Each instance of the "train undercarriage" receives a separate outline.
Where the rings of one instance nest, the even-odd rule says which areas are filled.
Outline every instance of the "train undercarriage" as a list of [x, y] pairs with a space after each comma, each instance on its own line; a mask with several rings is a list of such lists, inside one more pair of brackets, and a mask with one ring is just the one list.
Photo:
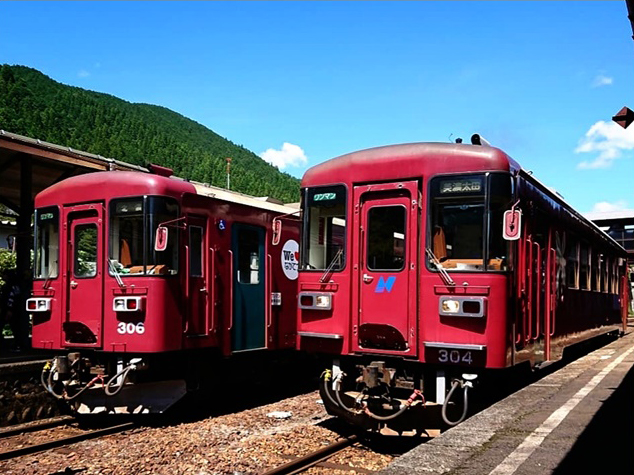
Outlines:
[[56, 356], [44, 366], [41, 375], [41, 383], [50, 394], [67, 404], [73, 412], [80, 414], [143, 414], [164, 412], [187, 393], [187, 382], [182, 368], [187, 368], [186, 361], [166, 354], [160, 355], [106, 355], [91, 351], [74, 351], [64, 355]]
[[430, 429], [444, 429], [462, 422], [469, 414], [473, 390], [479, 381], [479, 375], [459, 367], [447, 368], [424, 366], [419, 363], [406, 364], [402, 361], [385, 359], [381, 360], [354, 357], [349, 359], [334, 360], [332, 367], [322, 372], [320, 394], [328, 413], [342, 418], [354, 425], [368, 430], [413, 435], [422, 435]]
[[[41, 381], [46, 390], [69, 407], [72, 412], [83, 415], [110, 414], [158, 414], [166, 412], [180, 401], [194, 394], [202, 395], [206, 404], [217, 397], [220, 389], [224, 392], [231, 388], [247, 388], [251, 391], [283, 390], [288, 385], [300, 385], [310, 380], [310, 375], [317, 374], [318, 362], [313, 356], [287, 349], [273, 351], [267, 350], [236, 353], [224, 357], [216, 347], [192, 350], [149, 354], [115, 354], [84, 350], [78, 350], [54, 357], [42, 370]], [[292, 379], [275, 377], [281, 374], [293, 374], [298, 376]]]

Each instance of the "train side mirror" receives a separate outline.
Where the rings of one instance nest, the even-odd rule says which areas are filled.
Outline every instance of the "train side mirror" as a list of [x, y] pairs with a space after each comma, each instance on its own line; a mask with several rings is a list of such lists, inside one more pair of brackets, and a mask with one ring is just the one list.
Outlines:
[[154, 250], [159, 252], [161, 251], [165, 251], [167, 247], [168, 241], [168, 228], [165, 226], [158, 226], [156, 232]]
[[272, 222], [272, 245], [274, 246], [278, 245], [281, 239], [282, 229], [282, 223], [280, 219], [274, 218]]
[[512, 209], [504, 212], [503, 223], [503, 238], [510, 241], [517, 240], [521, 237], [521, 222], [522, 214], [520, 209]]

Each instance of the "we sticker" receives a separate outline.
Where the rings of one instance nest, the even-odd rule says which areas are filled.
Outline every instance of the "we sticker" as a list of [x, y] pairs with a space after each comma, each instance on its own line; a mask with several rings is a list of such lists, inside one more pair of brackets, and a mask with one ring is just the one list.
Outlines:
[[281, 262], [284, 273], [289, 280], [296, 280], [298, 277], [299, 253], [299, 244], [294, 240], [287, 240], [283, 247], [281, 254]]

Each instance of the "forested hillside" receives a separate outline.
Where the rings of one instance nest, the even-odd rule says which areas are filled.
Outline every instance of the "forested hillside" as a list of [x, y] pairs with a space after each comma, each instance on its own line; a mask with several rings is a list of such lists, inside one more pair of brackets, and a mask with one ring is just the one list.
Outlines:
[[226, 157], [232, 157], [231, 189], [256, 196], [271, 196], [286, 202], [299, 201], [299, 180], [278, 170], [250, 151], [227, 140], [202, 125], [166, 108], [147, 104], [134, 104], [109, 95], [60, 84], [35, 69], [21, 66], [0, 65], [0, 129], [116, 159], [140, 165], [154, 163], [172, 168], [176, 175], [222, 187], [226, 182]]

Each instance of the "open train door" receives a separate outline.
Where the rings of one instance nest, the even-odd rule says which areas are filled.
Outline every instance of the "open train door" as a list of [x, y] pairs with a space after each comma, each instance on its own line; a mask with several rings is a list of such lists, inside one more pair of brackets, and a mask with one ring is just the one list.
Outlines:
[[103, 314], [103, 295], [105, 267], [103, 225], [103, 203], [98, 203], [63, 207], [63, 231], [67, 248], [66, 251], [68, 272], [64, 274], [64, 282], [66, 290], [66, 304], [62, 340], [67, 347], [83, 347], [102, 348]]
[[353, 220], [353, 268], [356, 293], [353, 325], [356, 329], [357, 338], [353, 343], [353, 351], [369, 353], [375, 352], [417, 356], [417, 300], [416, 295], [419, 225], [419, 193], [417, 181], [392, 183], [355, 186], [354, 191], [355, 214]]
[[265, 230], [259, 227], [242, 224], [233, 224], [232, 229], [231, 248], [232, 246], [233, 290], [233, 318], [231, 332], [232, 352], [266, 348], [266, 309], [269, 302], [265, 291], [266, 285], [265, 277], [267, 271], [266, 267], [265, 248]]
[[538, 365], [550, 360], [554, 356], [557, 360], [561, 355], [551, 355], [551, 340], [555, 330], [555, 313], [557, 301], [557, 253], [555, 247], [555, 230], [544, 226], [545, 218], [540, 230], [527, 228], [519, 242], [518, 291], [520, 306], [517, 313], [515, 355], [517, 363], [523, 360], [530, 360], [532, 364]]

